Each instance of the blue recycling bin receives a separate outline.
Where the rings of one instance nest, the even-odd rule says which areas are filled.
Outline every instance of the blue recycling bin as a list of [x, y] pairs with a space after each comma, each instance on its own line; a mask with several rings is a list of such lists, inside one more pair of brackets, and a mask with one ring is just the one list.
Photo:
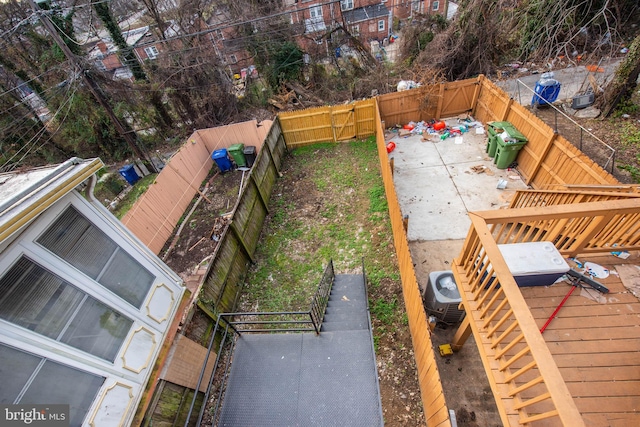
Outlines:
[[232, 164], [228, 157], [226, 149], [220, 149], [214, 151], [211, 156], [216, 163], [221, 172], [224, 173], [232, 169]]
[[132, 165], [127, 165], [119, 169], [119, 172], [122, 177], [126, 180], [128, 184], [133, 185], [140, 179], [140, 177], [135, 170], [134, 166]]
[[542, 74], [541, 78], [536, 83], [534, 90], [534, 94], [531, 103], [532, 106], [537, 105], [545, 105], [553, 103], [557, 100], [561, 86], [560, 82], [553, 78], [553, 72]]

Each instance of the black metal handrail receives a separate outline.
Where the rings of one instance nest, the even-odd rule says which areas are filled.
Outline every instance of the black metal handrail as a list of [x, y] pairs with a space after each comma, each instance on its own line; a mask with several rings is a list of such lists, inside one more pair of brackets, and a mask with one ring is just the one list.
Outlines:
[[[311, 317], [310, 312], [237, 312], [235, 313], [224, 313], [220, 315], [231, 327], [237, 334], [248, 333], [296, 332], [316, 331], [316, 328]], [[265, 320], [253, 320], [255, 319], [267, 319]], [[307, 328], [301, 325], [309, 325]], [[261, 326], [272, 326], [266, 328]]]
[[[203, 420], [205, 410], [211, 394], [214, 381], [221, 361], [226, 362], [219, 384], [212, 414], [212, 420], [211, 425], [217, 425], [220, 406], [223, 400], [231, 362], [237, 339], [244, 333], [308, 332], [313, 331], [319, 335], [335, 275], [332, 259], [330, 260], [324, 272], [317, 289], [312, 299], [310, 310], [306, 312], [248, 312], [222, 313], [218, 314], [215, 326], [208, 343], [207, 352], [198, 380], [189, 410], [183, 427], [188, 427], [206, 370], [211, 352], [216, 347], [216, 360], [207, 387], [196, 426], [200, 426]], [[311, 325], [306, 327], [301, 325]]]
[[328, 302], [335, 276], [333, 261], [330, 260], [324, 272], [312, 301], [310, 309], [310, 314], [316, 333], [319, 334]]

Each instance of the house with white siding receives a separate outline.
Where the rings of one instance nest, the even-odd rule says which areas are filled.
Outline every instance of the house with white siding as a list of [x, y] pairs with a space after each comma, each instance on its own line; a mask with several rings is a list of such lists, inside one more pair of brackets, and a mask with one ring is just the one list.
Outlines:
[[62, 164], [19, 172], [0, 174], [0, 351], [1, 403], [6, 404], [68, 404], [70, 426], [107, 426], [130, 425], [162, 348], [165, 344], [184, 292], [183, 281], [120, 223], [92, 194], [96, 173], [103, 165], [99, 159], [85, 160], [74, 158]]

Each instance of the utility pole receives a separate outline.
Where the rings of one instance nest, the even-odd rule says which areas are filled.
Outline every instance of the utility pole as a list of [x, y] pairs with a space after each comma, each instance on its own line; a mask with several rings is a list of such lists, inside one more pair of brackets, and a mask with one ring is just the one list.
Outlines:
[[118, 133], [123, 137], [133, 153], [141, 159], [146, 168], [150, 171], [155, 173], [159, 172], [150, 158], [147, 153], [142, 150], [138, 144], [137, 137], [134, 130], [125, 128], [114, 112], [111, 106], [97, 84], [91, 77], [83, 65], [79, 62], [77, 57], [74, 55], [58, 33], [49, 16], [36, 4], [35, 0], [29, 0], [30, 5], [54, 40], [74, 67], [80, 71], [80, 75], [94, 97], [106, 112], [113, 123]]

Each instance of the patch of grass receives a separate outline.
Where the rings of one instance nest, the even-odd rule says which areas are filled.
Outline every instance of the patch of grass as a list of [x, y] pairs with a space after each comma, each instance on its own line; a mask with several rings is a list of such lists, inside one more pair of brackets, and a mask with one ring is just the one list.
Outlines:
[[[371, 289], [377, 287], [383, 279], [397, 280], [399, 276], [393, 253], [392, 238], [379, 166], [378, 154], [374, 138], [367, 141], [337, 144], [316, 144], [293, 150], [283, 166], [285, 170], [284, 177], [277, 182], [269, 204], [270, 215], [256, 253], [256, 263], [250, 270], [246, 279], [245, 292], [242, 298], [243, 309], [252, 309], [281, 311], [288, 310], [307, 310], [328, 260], [333, 259], [336, 272], [359, 272], [363, 256]], [[298, 187], [312, 189], [312, 193], [286, 190]], [[318, 206], [317, 211], [309, 210], [307, 206]], [[370, 211], [375, 211], [375, 219]]]
[[368, 193], [369, 195], [369, 213], [384, 213], [388, 212], [388, 206], [384, 186], [380, 183], [369, 189]]
[[620, 103], [616, 108], [612, 116], [614, 118], [621, 118], [625, 114], [632, 115], [640, 111], [640, 106], [631, 99], [625, 101]]
[[636, 154], [636, 164], [634, 165], [627, 165], [629, 164], [622, 165], [618, 165], [618, 169], [624, 170], [630, 173], [631, 176], [635, 183], [640, 183], [640, 154]]
[[151, 174], [142, 178], [134, 184], [134, 186], [120, 202], [116, 208], [113, 213], [118, 219], [122, 219], [125, 214], [130, 210], [133, 205], [142, 194], [147, 191], [148, 187], [153, 183], [157, 175], [158, 174]]
[[398, 310], [398, 303], [396, 297], [394, 296], [391, 301], [386, 301], [385, 299], [381, 298], [376, 299], [370, 307], [371, 313], [374, 316], [382, 323], [386, 325], [392, 325], [396, 317], [396, 314]]
[[622, 128], [621, 135], [621, 142], [625, 145], [629, 146], [634, 145], [640, 145], [640, 128], [636, 125], [629, 123], [625, 123]]

